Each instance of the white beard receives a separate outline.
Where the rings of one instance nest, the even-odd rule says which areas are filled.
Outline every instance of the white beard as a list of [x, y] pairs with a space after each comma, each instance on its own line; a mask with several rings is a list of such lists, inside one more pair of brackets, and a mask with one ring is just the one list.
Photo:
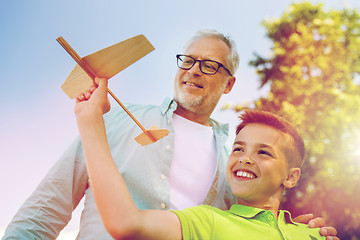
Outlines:
[[[201, 95], [199, 96], [191, 94], [185, 91], [180, 90], [179, 88], [175, 86], [175, 101], [183, 108], [191, 112], [197, 113], [200, 114], [206, 114], [210, 113], [210, 116], [216, 106], [223, 93], [226, 86], [226, 84], [224, 84], [224, 86], [214, 93], [210, 96], [203, 96]], [[211, 100], [206, 104], [205, 103], [207, 97]]]
[[175, 98], [179, 105], [185, 109], [192, 112], [197, 112], [201, 111], [202, 104], [204, 101], [204, 96], [195, 96], [186, 92], [181, 91], [177, 91]]

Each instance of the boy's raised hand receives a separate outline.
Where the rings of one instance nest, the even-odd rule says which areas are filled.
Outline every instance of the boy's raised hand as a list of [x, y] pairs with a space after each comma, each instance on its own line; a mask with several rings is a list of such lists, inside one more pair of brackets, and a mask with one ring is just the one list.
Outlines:
[[95, 82], [97, 86], [93, 86], [88, 90], [83, 93], [79, 94], [76, 98], [76, 103], [74, 111], [76, 115], [83, 114], [88, 114], [96, 112], [99, 113], [104, 114], [110, 110], [110, 103], [107, 94], [107, 90], [108, 80], [103, 78], [99, 78], [95, 77]]

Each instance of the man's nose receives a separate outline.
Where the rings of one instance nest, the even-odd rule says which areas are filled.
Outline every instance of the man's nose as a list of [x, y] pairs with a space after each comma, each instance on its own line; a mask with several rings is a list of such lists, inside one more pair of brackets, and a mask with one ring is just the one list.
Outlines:
[[188, 72], [195, 76], [200, 76], [202, 73], [200, 69], [200, 62], [196, 61], [194, 65], [193, 65], [191, 69], [188, 70]]

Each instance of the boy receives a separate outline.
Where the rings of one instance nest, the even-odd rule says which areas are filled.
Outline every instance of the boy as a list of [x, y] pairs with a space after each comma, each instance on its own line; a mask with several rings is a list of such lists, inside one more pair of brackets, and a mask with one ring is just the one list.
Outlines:
[[227, 179], [235, 196], [238, 196], [238, 204], [233, 205], [229, 211], [224, 211], [211, 207], [203, 205], [186, 209], [182, 211], [139, 210], [134, 203], [123, 179], [113, 161], [107, 141], [104, 123], [102, 115], [109, 110], [109, 104], [106, 97], [106, 80], [102, 79], [97, 90], [93, 92], [91, 98], [86, 101], [77, 100], [75, 111], [86, 159], [90, 182], [99, 213], [108, 232], [116, 239], [250, 239], [288, 239], [290, 235], [292, 239], [326, 239], [319, 234], [319, 229], [310, 229], [305, 225], [292, 222], [291, 217], [288, 212], [278, 210], [282, 195], [286, 188], [293, 188], [300, 177], [300, 168], [304, 155], [304, 145], [302, 140], [291, 125], [284, 120], [269, 113], [249, 111], [245, 113], [237, 130], [237, 134], [227, 167]]

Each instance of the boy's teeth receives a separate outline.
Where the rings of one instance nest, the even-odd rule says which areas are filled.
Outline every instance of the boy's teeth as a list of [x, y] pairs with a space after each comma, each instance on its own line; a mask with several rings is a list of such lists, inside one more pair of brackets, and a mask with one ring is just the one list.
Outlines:
[[251, 172], [241, 171], [242, 170], [236, 172], [236, 176], [250, 178], [252, 179], [255, 178], [254, 174], [250, 173]]

